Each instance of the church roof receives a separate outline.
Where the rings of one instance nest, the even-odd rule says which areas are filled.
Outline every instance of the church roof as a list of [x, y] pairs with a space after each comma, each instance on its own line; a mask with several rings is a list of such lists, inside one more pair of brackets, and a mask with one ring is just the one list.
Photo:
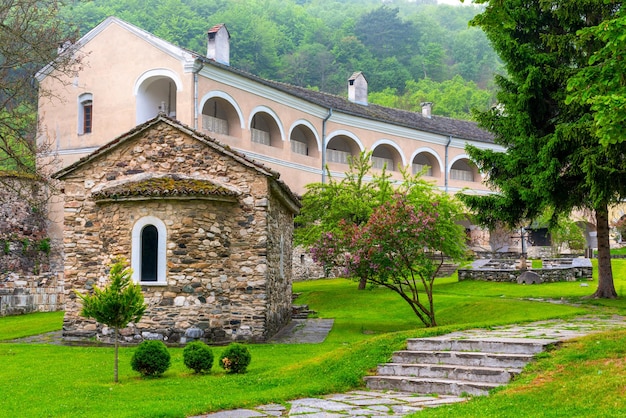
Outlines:
[[[71, 173], [102, 155], [142, 133], [159, 123], [165, 123], [192, 137], [219, 152], [232, 158], [237, 162], [254, 170], [272, 180], [281, 193], [287, 197], [285, 202], [295, 213], [301, 205], [299, 197], [280, 179], [280, 173], [258, 162], [210, 137], [199, 132], [163, 114], [159, 114], [154, 118], [121, 135], [84, 157], [53, 174], [53, 178], [62, 180]], [[186, 193], [190, 196], [212, 195], [235, 196], [235, 192], [216, 182], [191, 182], [180, 177], [171, 177], [171, 182], [175, 182], [178, 187], [174, 190], [164, 187], [166, 180], [162, 180], [150, 191], [150, 185], [155, 186], [154, 180], [127, 184], [109, 192], [103, 190], [98, 196], [104, 198], [108, 198], [114, 195], [116, 191], [127, 196], [147, 196], [152, 195], [161, 197], [179, 195]]]

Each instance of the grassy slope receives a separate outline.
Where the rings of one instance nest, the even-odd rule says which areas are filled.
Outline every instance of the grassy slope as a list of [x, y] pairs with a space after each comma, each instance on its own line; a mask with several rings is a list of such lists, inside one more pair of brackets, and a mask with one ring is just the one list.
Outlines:
[[[342, 279], [295, 283], [295, 291], [303, 293], [297, 303], [307, 303], [323, 317], [335, 318], [335, 326], [323, 344], [293, 345], [262, 344], [250, 346], [253, 358], [248, 374], [240, 376], [225, 375], [216, 366], [210, 375], [194, 375], [183, 367], [181, 349], [171, 348], [172, 368], [160, 379], [141, 379], [129, 367], [133, 348], [123, 348], [120, 353], [120, 384], [112, 384], [113, 349], [105, 347], [66, 347], [30, 344], [0, 344], [3, 386], [12, 381], [8, 390], [11, 395], [0, 397], [0, 410], [7, 416], [50, 416], [181, 417], [209, 411], [273, 402], [284, 402], [294, 398], [345, 390], [361, 385], [361, 377], [378, 363], [387, 360], [392, 352], [403, 347], [407, 337], [441, 334], [458, 329], [573, 315], [588, 312], [588, 308], [583, 308], [519, 300], [526, 297], [562, 297], [574, 298], [592, 293], [595, 283], [586, 288], [574, 283], [534, 286], [469, 282], [459, 283], [453, 278], [438, 280], [436, 288], [436, 305], [440, 328], [424, 329], [404, 302], [396, 295], [384, 289], [374, 289], [358, 292], [355, 283]], [[40, 314], [0, 319], [0, 340], [61, 328], [61, 315], [57, 314]], [[621, 300], [604, 303], [613, 312], [623, 312], [626, 304]], [[480, 416], [490, 415], [491, 404], [483, 404]], [[619, 290], [626, 277], [616, 275], [616, 286]], [[214, 347], [214, 355], [218, 356], [222, 348]], [[464, 416], [477, 416], [473, 411]]]

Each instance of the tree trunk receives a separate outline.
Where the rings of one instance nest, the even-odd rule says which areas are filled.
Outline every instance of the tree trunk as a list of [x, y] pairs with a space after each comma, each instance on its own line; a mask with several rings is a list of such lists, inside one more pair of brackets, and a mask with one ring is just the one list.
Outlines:
[[361, 277], [359, 281], [358, 288], [358, 290], [362, 290], [366, 289], [367, 281], [367, 277]]
[[600, 208], [596, 208], [597, 239], [598, 241], [598, 287], [595, 293], [590, 297], [597, 298], [606, 298], [615, 299], [617, 295], [614, 285], [612, 271], [610, 249], [609, 224], [608, 215], [608, 206], [604, 205]]
[[115, 350], [114, 371], [114, 382], [117, 383], [118, 381], [118, 329], [119, 328], [115, 327], [114, 337], [115, 345]]

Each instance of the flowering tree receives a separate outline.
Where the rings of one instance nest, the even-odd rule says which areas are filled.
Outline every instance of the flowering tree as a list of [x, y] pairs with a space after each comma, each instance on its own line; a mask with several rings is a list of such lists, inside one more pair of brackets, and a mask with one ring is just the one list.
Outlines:
[[[328, 183], [314, 183], [307, 186], [307, 191], [303, 197], [301, 210], [295, 221], [298, 226], [294, 232], [294, 240], [297, 245], [303, 245], [310, 248], [312, 244], [325, 237], [329, 233], [338, 234], [340, 222], [359, 225], [367, 221], [374, 207], [386, 200], [392, 195], [392, 185], [389, 174], [384, 170], [380, 173], [370, 173], [372, 166], [371, 160], [372, 152], [361, 152], [358, 157], [350, 159], [349, 169], [341, 179], [336, 179], [327, 171]], [[329, 270], [336, 264], [329, 258], [323, 263], [325, 255], [320, 253], [318, 259], [328, 275]], [[363, 278], [359, 283], [359, 289], [364, 289], [367, 281]], [[316, 255], [312, 254], [315, 260]]]
[[[410, 189], [395, 195], [389, 200], [374, 209], [367, 222], [359, 225], [342, 221], [340, 231], [324, 234], [313, 247], [313, 254], [318, 262], [332, 262], [343, 265], [349, 275], [367, 279], [370, 283], [387, 287], [400, 295], [411, 307], [416, 316], [428, 327], [436, 326], [433, 296], [433, 286], [435, 278], [446, 256], [459, 261], [465, 256], [464, 229], [454, 222], [461, 209], [448, 195], [441, 195], [434, 199], [424, 199], [424, 193], [411, 193]], [[425, 293], [425, 299], [419, 296]]]

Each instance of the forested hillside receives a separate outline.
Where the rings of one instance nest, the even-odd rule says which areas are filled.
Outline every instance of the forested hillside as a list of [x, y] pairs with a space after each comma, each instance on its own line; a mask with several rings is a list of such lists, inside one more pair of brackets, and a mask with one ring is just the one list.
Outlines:
[[231, 35], [231, 65], [263, 77], [344, 96], [348, 77], [355, 71], [363, 71], [368, 81], [372, 102], [417, 111], [422, 101], [434, 102], [433, 114], [469, 119], [471, 107], [484, 108], [492, 105], [493, 95], [490, 89], [494, 72], [499, 71], [499, 62], [483, 33], [478, 29], [468, 27], [468, 22], [480, 9], [472, 5], [458, 7], [434, 4], [435, 0], [399, 0], [382, 2], [378, 0], [94, 0], [90, 1], [71, 1], [64, 11], [68, 21], [78, 22], [81, 36], [109, 16], [114, 15], [171, 42], [202, 54], [206, 53], [206, 31], [216, 23], [225, 23]]

